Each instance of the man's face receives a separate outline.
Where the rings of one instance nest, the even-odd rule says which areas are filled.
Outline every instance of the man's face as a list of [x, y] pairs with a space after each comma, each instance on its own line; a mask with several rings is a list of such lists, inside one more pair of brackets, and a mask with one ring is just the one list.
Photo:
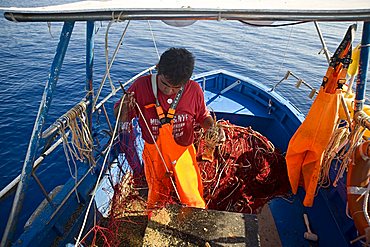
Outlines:
[[173, 86], [166, 78], [163, 74], [159, 74], [161, 75], [158, 75], [158, 87], [160, 91], [166, 95], [170, 95], [175, 94], [180, 90], [181, 86]]

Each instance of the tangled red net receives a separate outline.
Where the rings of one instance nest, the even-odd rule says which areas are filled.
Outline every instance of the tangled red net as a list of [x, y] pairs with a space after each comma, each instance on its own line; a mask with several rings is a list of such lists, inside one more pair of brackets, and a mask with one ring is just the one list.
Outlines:
[[206, 142], [198, 131], [197, 159], [203, 181], [204, 191], [204, 197], [206, 201], [208, 209], [212, 209], [237, 212], [250, 213], [258, 213], [264, 204], [274, 197], [286, 195], [290, 188], [284, 156], [278, 151], [268, 139], [250, 127], [242, 127], [234, 125], [224, 120], [217, 121], [222, 128], [225, 134], [225, 141], [214, 150], [214, 161], [203, 161], [202, 158], [206, 148]]
[[[219, 120], [216, 124], [223, 129], [225, 139], [213, 150], [213, 161], [202, 160], [209, 147], [204, 134], [199, 131], [195, 131], [195, 145], [197, 149], [197, 158], [204, 186], [204, 197], [208, 209], [246, 213], [259, 213], [263, 206], [273, 197], [286, 195], [290, 189], [285, 160], [284, 156], [273, 145], [268, 139], [250, 127], [241, 127], [224, 120]], [[132, 228], [139, 227], [145, 227], [147, 220], [145, 209], [145, 195], [142, 191], [146, 184], [141, 162], [135, 149], [137, 137], [131, 124], [128, 132], [121, 135], [117, 143], [118, 152], [124, 152], [127, 160], [131, 167], [132, 172], [124, 178], [122, 182], [114, 187], [114, 195], [112, 200], [111, 211], [109, 219], [97, 225], [90, 231], [93, 241], [91, 246], [122, 246], [122, 241], [138, 241], [131, 239], [127, 240], [127, 236], [133, 233], [122, 231], [122, 225], [128, 225]], [[137, 217], [124, 217], [141, 210], [145, 213]], [[168, 203], [178, 202], [177, 197], [173, 196]], [[140, 205], [135, 207], [135, 203]]]

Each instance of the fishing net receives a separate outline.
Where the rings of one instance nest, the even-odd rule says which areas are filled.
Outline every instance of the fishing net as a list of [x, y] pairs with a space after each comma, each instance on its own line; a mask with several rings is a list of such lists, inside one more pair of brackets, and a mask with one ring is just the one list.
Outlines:
[[[223, 129], [223, 135], [222, 142], [214, 142], [211, 148], [214, 156], [210, 157], [206, 153], [210, 146], [206, 139], [206, 135], [200, 131], [200, 127], [196, 128], [195, 135], [195, 145], [197, 149], [197, 158], [204, 186], [204, 196], [208, 209], [248, 213], [258, 213], [264, 204], [274, 197], [287, 194], [290, 188], [284, 157], [273, 145], [268, 139], [249, 127], [242, 127], [231, 124], [227, 121], [221, 120], [216, 124]], [[116, 146], [116, 152], [123, 152], [125, 159], [119, 163], [129, 162], [130, 169], [119, 183], [114, 186], [114, 194], [111, 205], [110, 216], [102, 221], [89, 232], [93, 235], [93, 243], [99, 246], [133, 246], [140, 245], [143, 237], [148, 219], [148, 213], [146, 209], [145, 197], [147, 192], [141, 157], [137, 150], [142, 149], [137, 129], [130, 123], [121, 134]], [[180, 203], [174, 193], [167, 203]], [[123, 175], [125, 169], [121, 167]]]
[[242, 127], [231, 124], [227, 121], [222, 120], [217, 123], [222, 127], [225, 136], [225, 140], [215, 148], [213, 161], [201, 159], [207, 148], [207, 142], [201, 133], [197, 131], [197, 154], [198, 164], [200, 168], [204, 187], [204, 197], [206, 201], [208, 209], [248, 213], [258, 213], [264, 204], [274, 197], [287, 194], [290, 188], [288, 180], [285, 160], [283, 156], [273, 145], [268, 139], [250, 127]]
[[[111, 168], [107, 172], [107, 176], [110, 185], [113, 189], [113, 195], [109, 204], [109, 213], [108, 217], [102, 217], [82, 239], [81, 243], [87, 246], [105, 246], [109, 247], [124, 246], [141, 246], [141, 243], [147, 223], [148, 219], [146, 211], [146, 198], [147, 187], [142, 162], [141, 153], [137, 151], [143, 149], [141, 136], [141, 132], [136, 120], [124, 123], [120, 126], [121, 132], [116, 141], [112, 150], [112, 157], [119, 157], [114, 161], [118, 168], [118, 172]], [[112, 192], [105, 188], [107, 196]], [[115, 182], [118, 176], [120, 182]]]

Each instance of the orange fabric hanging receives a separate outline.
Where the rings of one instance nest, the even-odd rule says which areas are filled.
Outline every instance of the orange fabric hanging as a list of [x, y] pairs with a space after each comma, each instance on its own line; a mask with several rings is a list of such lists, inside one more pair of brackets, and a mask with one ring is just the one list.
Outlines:
[[324, 152], [329, 142], [337, 123], [340, 100], [341, 88], [345, 82], [348, 67], [351, 61], [352, 43], [356, 26], [354, 23], [348, 29], [341, 43], [335, 52], [331, 60], [318, 95], [313, 103], [309, 112], [301, 126], [297, 130], [289, 142], [286, 158], [289, 179], [291, 184], [292, 192], [296, 195], [299, 185], [302, 185], [306, 191], [306, 194], [303, 203], [304, 206], [312, 206], [316, 192], [317, 184]]
[[324, 151], [328, 144], [338, 118], [338, 112], [340, 100], [340, 89], [334, 94], [326, 93], [323, 88], [321, 88], [305, 120], [290, 140], [286, 157], [289, 178], [293, 193], [297, 194], [298, 185], [302, 185], [306, 191], [306, 195], [303, 204], [306, 206], [312, 206], [314, 197], [316, 191], [318, 178], [319, 175]]
[[[180, 197], [181, 202], [187, 206], [205, 208], [205, 202], [203, 198], [203, 188], [200, 174], [196, 159], [195, 149], [193, 145], [185, 146], [178, 145], [175, 141], [172, 134], [173, 127], [173, 123], [166, 123], [160, 128], [158, 137], [156, 143], [159, 148], [160, 149], [169, 171], [174, 175], [176, 187]], [[172, 186], [171, 181], [161, 158], [154, 143], [152, 144], [145, 143], [143, 156], [145, 164], [145, 173], [149, 188], [148, 201], [148, 209], [151, 209], [164, 206], [168, 201]]]

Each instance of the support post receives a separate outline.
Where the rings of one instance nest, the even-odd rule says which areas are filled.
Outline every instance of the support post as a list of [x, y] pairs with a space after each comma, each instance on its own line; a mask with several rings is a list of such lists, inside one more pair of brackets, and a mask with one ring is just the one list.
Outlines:
[[[94, 50], [94, 21], [87, 21], [86, 34], [86, 83], [87, 99], [85, 99], [89, 102], [93, 102], [93, 72]], [[87, 111], [88, 122], [90, 133], [92, 133], [92, 114], [93, 110], [92, 108], [93, 104], [91, 103], [87, 106], [86, 113]]]
[[362, 34], [361, 47], [360, 55], [359, 70], [356, 83], [357, 84], [356, 88], [355, 107], [354, 109], [356, 113], [357, 112], [362, 110], [364, 105], [365, 97], [366, 84], [367, 80], [367, 75], [369, 63], [370, 40], [370, 22], [364, 22]]

